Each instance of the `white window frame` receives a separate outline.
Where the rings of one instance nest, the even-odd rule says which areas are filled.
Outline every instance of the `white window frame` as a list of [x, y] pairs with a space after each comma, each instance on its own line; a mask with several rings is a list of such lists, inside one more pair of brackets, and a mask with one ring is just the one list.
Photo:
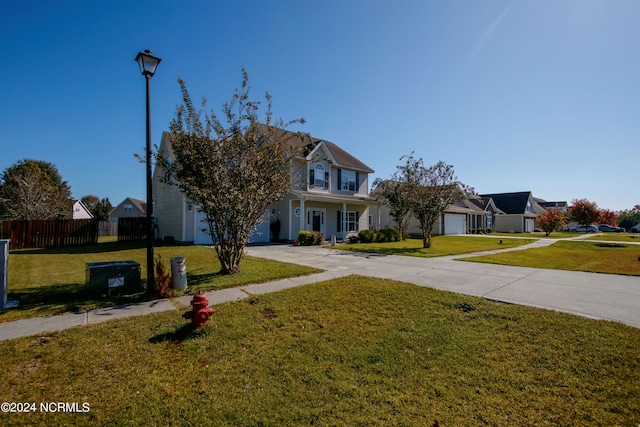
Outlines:
[[348, 191], [357, 191], [356, 184], [356, 172], [347, 170], [341, 170], [341, 190]]
[[314, 180], [313, 185], [317, 188], [325, 188], [327, 184], [326, 185], [325, 178], [325, 171], [324, 167], [321, 163], [317, 163], [314, 168]]

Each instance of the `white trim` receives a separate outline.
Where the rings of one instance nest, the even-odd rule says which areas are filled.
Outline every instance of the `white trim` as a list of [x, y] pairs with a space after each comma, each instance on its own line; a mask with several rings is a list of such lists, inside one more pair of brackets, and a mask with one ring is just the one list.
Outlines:
[[313, 212], [320, 212], [320, 216], [321, 220], [320, 225], [320, 229], [319, 231], [326, 234], [326, 208], [316, 208], [312, 207], [306, 209], [305, 214], [305, 230], [313, 230]]

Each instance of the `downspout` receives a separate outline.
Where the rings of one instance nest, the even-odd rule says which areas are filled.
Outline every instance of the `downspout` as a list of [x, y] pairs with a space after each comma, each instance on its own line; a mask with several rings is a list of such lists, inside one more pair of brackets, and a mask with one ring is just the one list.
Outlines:
[[186, 226], [187, 204], [186, 198], [183, 195], [183, 203], [182, 220], [181, 241], [185, 241], [186, 239]]

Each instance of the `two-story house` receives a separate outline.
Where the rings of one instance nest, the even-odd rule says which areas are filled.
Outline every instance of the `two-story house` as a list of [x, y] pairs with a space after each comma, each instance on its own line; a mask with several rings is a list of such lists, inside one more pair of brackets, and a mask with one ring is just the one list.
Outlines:
[[[371, 168], [332, 142], [310, 137], [303, 137], [290, 132], [287, 143], [298, 155], [290, 157], [292, 172], [291, 187], [284, 199], [268, 207], [263, 217], [250, 238], [250, 242], [266, 242], [277, 239], [295, 241], [300, 230], [310, 230], [324, 233], [327, 239], [335, 235], [337, 240], [343, 240], [363, 229], [376, 228], [378, 209], [378, 203], [368, 195], [369, 175], [374, 172]], [[203, 222], [204, 214], [180, 192], [178, 186], [162, 183], [163, 171], [157, 168], [154, 172], [154, 212], [158, 225], [158, 237], [171, 237], [178, 241], [199, 244], [211, 244], [211, 238], [207, 233]], [[171, 159], [171, 134], [164, 131], [159, 149]], [[279, 236], [272, 236], [270, 224], [277, 221], [281, 224]]]

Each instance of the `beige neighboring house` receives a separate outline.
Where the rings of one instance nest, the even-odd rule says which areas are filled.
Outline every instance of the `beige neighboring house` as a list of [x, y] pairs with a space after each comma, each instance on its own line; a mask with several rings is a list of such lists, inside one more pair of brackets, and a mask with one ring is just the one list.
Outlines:
[[491, 198], [497, 207], [503, 212], [495, 217], [495, 225], [494, 230], [498, 232], [507, 232], [511, 233], [528, 232], [533, 232], [535, 229], [535, 220], [537, 215], [546, 211], [534, 198], [531, 192], [527, 191], [525, 192], [499, 193], [482, 195], [479, 197], [484, 197]]
[[[292, 181], [290, 189], [283, 200], [268, 207], [250, 239], [252, 243], [265, 242], [276, 239], [294, 241], [300, 230], [323, 232], [328, 240], [333, 236], [343, 241], [360, 230], [374, 228], [379, 222], [379, 204], [368, 195], [369, 175], [374, 172], [370, 167], [332, 142], [312, 137], [302, 139], [296, 134], [288, 132], [289, 138], [287, 142], [289, 146], [304, 149], [300, 156], [290, 158], [294, 177], [303, 177]], [[176, 185], [168, 185], [162, 182], [164, 171], [155, 167], [153, 179], [154, 199], [154, 212], [157, 219], [159, 238], [172, 238], [180, 242], [191, 242], [195, 244], [212, 245], [212, 239], [205, 229], [204, 214], [182, 194]], [[172, 157], [171, 134], [164, 131], [159, 149], [171, 161]], [[270, 223], [280, 221], [280, 232], [278, 236], [271, 236]]]
[[146, 216], [146, 202], [135, 198], [128, 197], [122, 201], [122, 202], [112, 209], [109, 215], [111, 222], [117, 222], [119, 218], [140, 217]]
[[85, 204], [80, 200], [74, 201], [72, 209], [73, 209], [72, 216], [73, 219], [93, 219], [94, 217]]

